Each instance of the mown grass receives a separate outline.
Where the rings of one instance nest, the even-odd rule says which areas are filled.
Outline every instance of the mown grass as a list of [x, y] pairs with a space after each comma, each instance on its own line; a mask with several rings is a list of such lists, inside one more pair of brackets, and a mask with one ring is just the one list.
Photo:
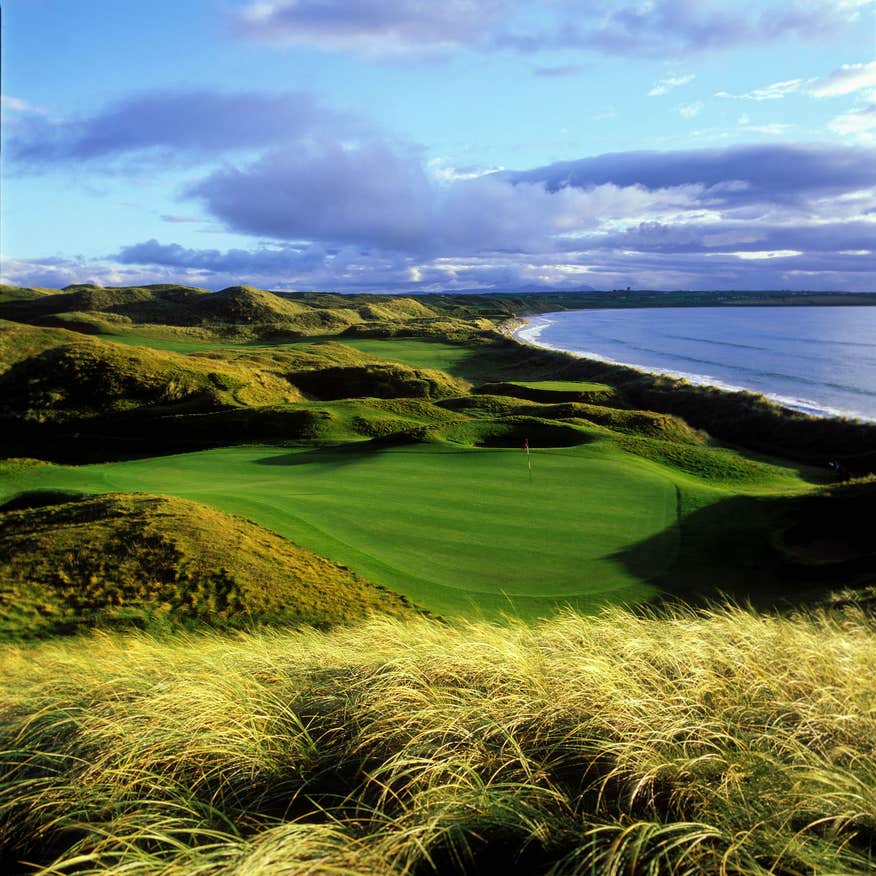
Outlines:
[[171, 874], [336, 874], [515, 873], [538, 874], [866, 874], [876, 866], [876, 698], [876, 631], [871, 619], [854, 610], [780, 617], [733, 609], [642, 616], [614, 609], [589, 617], [566, 613], [540, 625], [379, 621], [326, 634], [306, 632], [175, 638], [105, 637], [0, 650], [6, 690], [0, 717], [0, 836], [5, 872]]

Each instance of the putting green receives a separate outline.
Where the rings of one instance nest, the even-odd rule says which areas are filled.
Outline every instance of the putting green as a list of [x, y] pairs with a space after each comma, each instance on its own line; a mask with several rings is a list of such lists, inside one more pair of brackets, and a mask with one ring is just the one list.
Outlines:
[[528, 458], [521, 450], [460, 448], [428, 444], [380, 449], [368, 443], [340, 448], [233, 447], [183, 455], [92, 466], [0, 466], [0, 495], [35, 489], [70, 489], [88, 492], [135, 491], [176, 495], [247, 517], [312, 550], [343, 564], [441, 614], [495, 614], [504, 610], [530, 618], [551, 612], [560, 603], [590, 609], [609, 601], [637, 602], [653, 596], [655, 589], [628, 569], [616, 554], [647, 539], [652, 575], [664, 571], [675, 555], [676, 487], [657, 467], [600, 444], [542, 450]]

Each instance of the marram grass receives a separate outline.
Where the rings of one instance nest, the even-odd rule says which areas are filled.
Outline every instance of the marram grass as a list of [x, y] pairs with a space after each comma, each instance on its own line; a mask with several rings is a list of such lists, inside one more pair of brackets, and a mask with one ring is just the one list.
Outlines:
[[616, 608], [591, 618], [565, 613], [538, 626], [383, 619], [329, 633], [268, 631], [231, 637], [214, 634], [158, 640], [142, 636], [108, 636], [1, 649], [0, 672], [6, 680], [1, 725], [0, 843], [6, 872], [99, 873], [249, 876], [316, 874], [526, 873], [531, 874], [864, 874], [876, 868], [876, 625], [860, 611], [780, 617], [735, 609], [635, 616]]

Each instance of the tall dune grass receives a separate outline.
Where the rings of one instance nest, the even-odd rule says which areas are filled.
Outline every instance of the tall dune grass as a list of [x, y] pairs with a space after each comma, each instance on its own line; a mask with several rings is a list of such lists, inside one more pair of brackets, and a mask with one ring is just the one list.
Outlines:
[[207, 635], [158, 640], [142, 636], [107, 636], [0, 650], [0, 672], [6, 680], [0, 728], [0, 839], [6, 871], [59, 873], [208, 874], [251, 876], [282, 874], [510, 873], [553, 874], [752, 874], [869, 873], [876, 865], [876, 627], [863, 612], [772, 617], [735, 609], [642, 616], [613, 609], [593, 618], [566, 613], [538, 626], [381, 619], [328, 633], [274, 631], [230, 637]]

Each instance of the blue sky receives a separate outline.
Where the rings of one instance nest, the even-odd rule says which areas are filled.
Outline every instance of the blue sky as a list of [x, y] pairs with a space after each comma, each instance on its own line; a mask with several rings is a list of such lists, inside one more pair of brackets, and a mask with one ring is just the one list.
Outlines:
[[175, 281], [215, 289], [240, 282], [275, 289], [358, 291], [516, 290], [594, 288], [876, 290], [876, 2], [872, 0], [443, 0], [155, 0], [148, 4], [93, 0], [4, 0], [2, 42], [2, 272], [4, 283], [57, 287], [80, 281], [114, 285]]

